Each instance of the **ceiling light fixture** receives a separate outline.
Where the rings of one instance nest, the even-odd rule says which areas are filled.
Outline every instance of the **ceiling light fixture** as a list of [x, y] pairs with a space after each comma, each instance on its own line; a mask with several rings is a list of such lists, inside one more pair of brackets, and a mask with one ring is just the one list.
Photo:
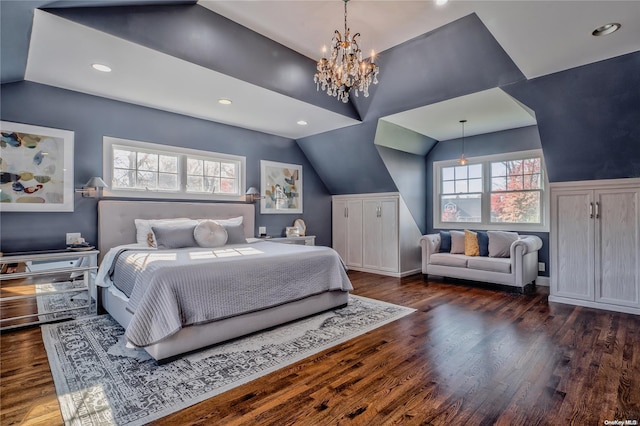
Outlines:
[[112, 71], [112, 70], [109, 66], [102, 64], [98, 63], [94, 63], [91, 65], [93, 69], [94, 69], [101, 72], [105, 72], [107, 73]]
[[462, 153], [458, 163], [461, 165], [466, 165], [468, 161], [467, 160], [464, 153], [465, 149], [465, 139], [464, 126], [467, 121], [468, 120], [462, 119], [464, 120], [460, 120], [460, 122], [462, 126]]
[[610, 23], [599, 27], [595, 29], [592, 33], [593, 36], [602, 36], [610, 34], [620, 29], [621, 28], [621, 24], [617, 23]]
[[301, 126], [304, 126], [308, 125], [308, 122], [304, 120], [300, 120], [296, 122], [298, 123], [297, 124]]
[[436, 5], [440, 6], [444, 5], [449, 1], [447, 0], [435, 0]]
[[331, 50], [329, 59], [325, 58], [327, 48], [323, 48], [323, 57], [317, 62], [317, 73], [313, 76], [318, 90], [326, 91], [328, 95], [336, 97], [344, 103], [348, 102], [350, 90], [354, 87], [356, 98], [359, 92], [363, 92], [365, 97], [369, 96], [369, 87], [371, 83], [378, 84], [377, 77], [380, 69], [375, 63], [375, 54], [372, 50], [370, 60], [363, 60], [361, 51], [357, 41], [360, 33], [350, 36], [350, 30], [347, 25], [347, 4], [349, 0], [344, 0], [344, 36], [336, 29], [331, 42]]
[[228, 105], [232, 104], [232, 101], [228, 99], [222, 98], [218, 100], [218, 103], [224, 105]]

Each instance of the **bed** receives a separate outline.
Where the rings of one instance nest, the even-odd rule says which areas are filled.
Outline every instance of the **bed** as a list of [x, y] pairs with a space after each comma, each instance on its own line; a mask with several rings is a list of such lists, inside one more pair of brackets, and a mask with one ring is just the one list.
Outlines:
[[[252, 239], [255, 226], [255, 206], [250, 204], [131, 201], [102, 200], [98, 205], [100, 265], [99, 277], [109, 275], [114, 282], [98, 279], [98, 304], [126, 329], [127, 338], [143, 348], [157, 361], [164, 362], [182, 354], [321, 312], [346, 305], [351, 285], [339, 256], [331, 248], [284, 244]], [[163, 250], [137, 245], [135, 219], [158, 219], [179, 218], [223, 220], [241, 217], [244, 235], [249, 241], [213, 248], [182, 248]], [[274, 290], [267, 286], [270, 282], [278, 287]], [[187, 299], [191, 305], [180, 305]], [[129, 286], [121, 277], [128, 277]], [[182, 293], [174, 297], [177, 288]]]

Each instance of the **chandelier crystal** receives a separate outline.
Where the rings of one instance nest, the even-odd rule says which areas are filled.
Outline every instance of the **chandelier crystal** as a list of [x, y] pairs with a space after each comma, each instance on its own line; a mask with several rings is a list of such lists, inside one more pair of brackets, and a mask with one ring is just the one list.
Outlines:
[[369, 97], [369, 87], [371, 83], [378, 84], [377, 76], [380, 68], [374, 63], [375, 57], [373, 50], [369, 60], [363, 60], [362, 53], [357, 41], [360, 33], [350, 36], [350, 30], [347, 25], [347, 4], [349, 0], [344, 0], [344, 35], [335, 30], [331, 43], [329, 60], [325, 56], [327, 51], [323, 47], [323, 58], [317, 62], [317, 72], [313, 78], [318, 90], [326, 91], [328, 95], [336, 97], [344, 103], [348, 103], [350, 90], [355, 88], [355, 95], [358, 96], [358, 92], [362, 92], [365, 97]]

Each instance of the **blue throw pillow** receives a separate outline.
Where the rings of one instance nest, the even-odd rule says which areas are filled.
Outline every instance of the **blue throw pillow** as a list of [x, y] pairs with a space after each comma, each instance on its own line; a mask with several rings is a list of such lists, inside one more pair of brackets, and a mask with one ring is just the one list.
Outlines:
[[486, 231], [476, 231], [479, 247], [480, 256], [488, 256], [489, 254], [488, 243], [489, 245], [489, 239], [488, 235]]
[[444, 253], [449, 253], [451, 250], [451, 236], [449, 231], [439, 231], [441, 240], [439, 252]]

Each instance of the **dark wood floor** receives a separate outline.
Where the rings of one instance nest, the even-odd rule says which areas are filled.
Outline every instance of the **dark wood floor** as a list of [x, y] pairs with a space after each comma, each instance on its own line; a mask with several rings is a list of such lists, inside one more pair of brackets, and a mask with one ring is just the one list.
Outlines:
[[[640, 420], [640, 316], [548, 303], [548, 289], [539, 287], [534, 294], [523, 295], [450, 283], [423, 282], [420, 275], [400, 279], [350, 272], [356, 294], [416, 308], [417, 312], [331, 349], [160, 420], [155, 424], [225, 424], [305, 424], [322, 425], [345, 424], [422, 424], [521, 425], [554, 424], [603, 425], [605, 420]], [[0, 424], [40, 424], [53, 425], [62, 423], [51, 375], [38, 328], [2, 334], [1, 339]]]

